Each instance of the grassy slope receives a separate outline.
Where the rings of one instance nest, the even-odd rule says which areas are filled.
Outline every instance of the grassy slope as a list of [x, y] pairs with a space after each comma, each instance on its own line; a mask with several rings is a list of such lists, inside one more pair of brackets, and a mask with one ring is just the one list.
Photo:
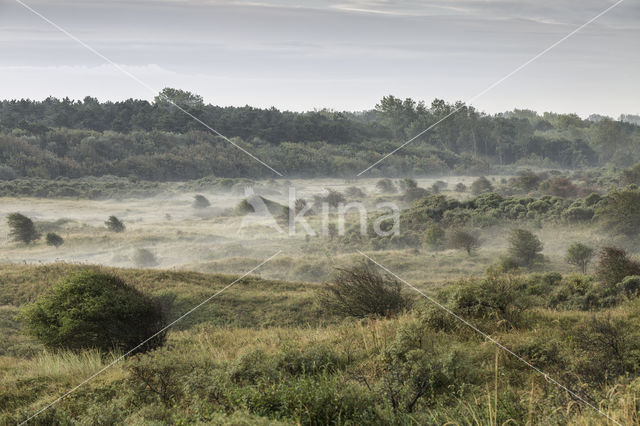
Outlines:
[[[386, 348], [401, 343], [406, 331], [419, 326], [422, 308], [393, 319], [340, 322], [325, 315], [313, 302], [314, 285], [246, 278], [189, 317], [169, 334], [166, 348], [147, 357], [153, 366], [176, 381], [180, 390], [173, 401], [162, 404], [149, 388], [132, 379], [130, 368], [137, 360], [128, 360], [113, 367], [38, 418], [43, 424], [72, 421], [83, 424], [203, 422], [214, 424], [314, 423], [325, 424], [324, 408], [333, 405], [350, 408], [344, 401], [363, 410], [376, 404], [384, 420], [394, 418], [388, 407], [381, 379], [384, 372], [383, 355]], [[469, 424], [496, 424], [515, 418], [518, 423], [583, 424], [602, 424], [602, 417], [572, 401], [543, 378], [469, 331], [459, 330], [453, 333], [425, 332], [424, 339], [439, 351], [463, 353], [472, 371], [468, 385], [446, 392], [435, 405], [423, 406], [410, 417], [394, 417], [399, 423], [443, 423], [448, 420]], [[23, 304], [36, 297], [60, 277], [84, 266], [60, 264], [45, 266], [0, 266], [0, 383], [0, 423], [12, 423], [36, 411], [107, 364], [117, 355], [89, 352], [77, 353], [50, 353], [19, 332], [19, 325], [13, 318]], [[235, 279], [230, 276], [174, 271], [100, 269], [113, 271], [143, 291], [158, 296], [175, 294], [171, 317], [176, 317]], [[481, 324], [498, 339], [521, 353], [541, 345], [567, 339], [566, 331], [591, 314], [583, 312], [555, 312], [536, 308], [527, 312], [527, 328], [513, 330], [488, 322]], [[636, 421], [637, 382], [593, 389], [594, 402], [626, 425]], [[322, 359], [323, 350], [330, 354], [336, 367], [317, 374], [283, 373], [297, 359]], [[625, 305], [610, 311], [615, 314], [638, 319], [638, 305]], [[551, 365], [546, 370], [565, 381], [573, 379]], [[248, 374], [256, 374], [260, 379], [241, 379]], [[220, 377], [241, 377], [231, 381]], [[585, 393], [588, 389], [574, 382]]]

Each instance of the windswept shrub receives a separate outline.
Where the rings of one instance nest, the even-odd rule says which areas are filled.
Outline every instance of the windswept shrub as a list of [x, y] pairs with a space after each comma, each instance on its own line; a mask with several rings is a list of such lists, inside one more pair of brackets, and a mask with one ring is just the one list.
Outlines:
[[[72, 349], [95, 348], [105, 351], [116, 350], [131, 350], [160, 330], [163, 324], [163, 316], [161, 307], [149, 298], [114, 275], [90, 271], [84, 271], [70, 276], [60, 281], [34, 303], [27, 306], [21, 314], [26, 324], [28, 332], [37, 338], [47, 347]], [[161, 345], [164, 341], [164, 335], [160, 334], [140, 347], [139, 351], [147, 350]]]
[[340, 315], [356, 317], [360, 318], [370, 316], [389, 316], [397, 314], [411, 306], [411, 300], [402, 293], [402, 284], [396, 280], [379, 272], [366, 264], [361, 264], [349, 268], [339, 269], [332, 283], [326, 284], [319, 294], [319, 299], [323, 306]]
[[41, 235], [36, 229], [35, 225], [31, 219], [19, 213], [12, 213], [7, 216], [7, 220], [10, 231], [9, 236], [15, 241], [28, 244], [39, 239]]
[[111, 215], [108, 219], [105, 223], [105, 224], [110, 231], [117, 233], [123, 232], [125, 230], [125, 226], [124, 223], [115, 216]]

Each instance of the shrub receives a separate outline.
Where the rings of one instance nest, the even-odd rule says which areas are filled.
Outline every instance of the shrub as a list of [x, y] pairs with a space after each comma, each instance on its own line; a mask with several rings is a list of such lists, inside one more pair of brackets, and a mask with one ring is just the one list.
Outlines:
[[159, 399], [161, 403], [168, 407], [174, 404], [182, 395], [184, 390], [181, 384], [181, 379], [184, 375], [187, 365], [185, 365], [184, 357], [180, 358], [176, 353], [167, 351], [155, 351], [148, 354], [138, 354], [129, 361], [127, 367], [129, 374], [127, 382], [137, 395], [150, 397]]
[[7, 216], [8, 225], [10, 229], [9, 236], [15, 241], [21, 242], [28, 244], [39, 239], [41, 235], [36, 229], [34, 224], [31, 219], [19, 213], [12, 213]]
[[406, 178], [399, 181], [399, 185], [400, 189], [404, 191], [417, 188], [418, 186], [417, 182], [413, 179], [409, 178]]
[[16, 178], [17, 176], [14, 169], [10, 166], [0, 165], [0, 180], [12, 180]]
[[293, 376], [304, 375], [310, 375], [324, 373], [332, 373], [342, 367], [344, 362], [332, 348], [326, 345], [312, 345], [301, 348], [288, 348], [284, 353], [277, 367], [277, 371], [284, 371]]
[[431, 248], [435, 250], [439, 250], [443, 248], [445, 240], [445, 230], [440, 225], [436, 224], [431, 224], [427, 229], [424, 234], [424, 244]]
[[364, 191], [358, 187], [354, 186], [349, 186], [351, 187], [346, 188], [345, 193], [346, 196], [352, 198], [364, 198], [366, 195]]
[[[47, 347], [72, 349], [95, 348], [106, 351], [113, 350], [129, 350], [135, 347], [161, 329], [163, 322], [162, 309], [150, 299], [114, 275], [90, 271], [84, 271], [70, 276], [57, 283], [45, 294], [21, 313], [26, 323], [28, 332], [36, 337]], [[159, 346], [164, 342], [164, 334], [159, 334], [138, 349], [146, 350]]]
[[472, 280], [462, 281], [453, 296], [452, 303], [454, 312], [461, 316], [496, 320], [500, 322], [505, 322], [512, 326], [516, 325], [520, 319], [521, 314], [526, 308], [528, 303], [522, 296], [521, 290], [525, 285], [520, 279], [502, 275], [489, 275], [480, 281]]
[[123, 232], [125, 230], [125, 226], [123, 222], [119, 220], [116, 216], [110, 216], [106, 222], [105, 223], [105, 224], [110, 231], [117, 233]]
[[584, 356], [578, 359], [578, 369], [584, 379], [594, 383], [600, 383], [609, 378], [615, 378], [620, 375], [627, 373], [635, 372], [639, 361], [640, 339], [634, 326], [626, 319], [612, 317], [608, 314], [604, 316], [595, 316], [580, 323], [573, 331], [573, 336], [579, 349], [583, 350]]
[[319, 294], [319, 298], [322, 304], [330, 310], [340, 315], [357, 317], [378, 316], [387, 316], [394, 315], [410, 307], [412, 301], [402, 294], [402, 284], [395, 280], [383, 275], [365, 264], [361, 264], [353, 267], [339, 270], [332, 283], [328, 283]]
[[314, 201], [318, 204], [326, 203], [332, 207], [337, 207], [340, 203], [344, 203], [346, 200], [344, 196], [341, 192], [331, 189], [327, 189], [326, 194], [322, 195], [318, 195], [314, 196]]
[[522, 229], [515, 229], [511, 231], [508, 240], [510, 245], [509, 250], [509, 257], [513, 260], [520, 266], [531, 266], [536, 262], [542, 259], [541, 253], [543, 248], [542, 242], [533, 234], [529, 231]]
[[540, 187], [544, 192], [555, 196], [562, 197], [574, 197], [577, 195], [578, 189], [569, 179], [561, 177], [553, 177], [543, 182]]
[[530, 170], [526, 170], [518, 173], [518, 177], [516, 179], [516, 185], [526, 192], [531, 191], [537, 189], [541, 181], [541, 177], [535, 173]]
[[485, 176], [481, 176], [473, 182], [471, 186], [471, 190], [474, 195], [478, 195], [487, 192], [493, 191], [493, 186], [489, 180]]
[[616, 247], [609, 246], [601, 249], [599, 255], [599, 261], [596, 274], [599, 280], [605, 285], [612, 288], [622, 281], [625, 277], [635, 275], [640, 275], [640, 264], [629, 259], [625, 251]]
[[379, 180], [376, 184], [376, 188], [380, 191], [384, 193], [396, 193], [397, 189], [391, 180], [387, 178]]
[[565, 211], [564, 215], [567, 220], [571, 222], [579, 222], [588, 221], [592, 219], [595, 213], [593, 209], [586, 207], [573, 207]]
[[455, 393], [463, 384], [471, 384], [476, 380], [471, 361], [463, 353], [453, 350], [440, 350], [437, 344], [421, 324], [407, 323], [398, 330], [394, 341], [383, 352], [384, 372], [382, 379], [382, 391], [387, 398], [394, 412], [401, 412], [412, 413], [417, 407], [419, 402], [423, 402], [427, 405], [432, 405], [439, 395]]
[[640, 229], [640, 190], [636, 187], [630, 186], [622, 190], [612, 192], [607, 195], [605, 201], [598, 206], [597, 213], [598, 217], [602, 220], [606, 228], [615, 234], [622, 235], [626, 235], [631, 237], [637, 235]]
[[583, 244], [575, 242], [568, 247], [565, 259], [567, 263], [568, 263], [579, 268], [583, 274], [586, 273], [587, 267], [594, 255], [594, 249]]
[[456, 192], [465, 192], [467, 189], [466, 185], [464, 183], [460, 182], [456, 184], [455, 189]]
[[200, 209], [206, 208], [210, 206], [211, 205], [208, 199], [202, 195], [199, 194], [194, 196], [194, 200], [192, 206], [193, 208]]
[[132, 260], [135, 265], [139, 267], [149, 267], [154, 266], [158, 264], [156, 257], [152, 252], [147, 249], [141, 248], [137, 248], [134, 252], [133, 257], [132, 255]]
[[408, 188], [404, 193], [402, 197], [403, 201], [410, 203], [416, 200], [428, 197], [430, 193], [427, 189], [421, 188], [415, 187], [417, 188]]
[[64, 243], [64, 239], [62, 237], [55, 233], [47, 233], [46, 238], [46, 244], [51, 246], [58, 247]]
[[449, 245], [453, 248], [458, 249], [462, 249], [466, 250], [467, 254], [471, 255], [473, 250], [474, 250], [480, 246], [479, 240], [472, 234], [463, 230], [459, 229], [452, 232], [449, 238]]
[[638, 297], [640, 294], [640, 275], [631, 275], [633, 276], [628, 276], [623, 279], [619, 285], [619, 289], [628, 297]]

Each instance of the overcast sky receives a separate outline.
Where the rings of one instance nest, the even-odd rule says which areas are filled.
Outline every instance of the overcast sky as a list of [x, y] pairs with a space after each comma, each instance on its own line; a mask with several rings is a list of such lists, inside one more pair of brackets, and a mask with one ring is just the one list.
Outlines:
[[[324, 107], [340, 110], [369, 110], [386, 93], [430, 102], [435, 96], [449, 101], [467, 100], [614, 3], [609, 0], [426, 0], [267, 0], [245, 1], [193, 0], [23, 0], [29, 5], [157, 90], [168, 86], [193, 91], [203, 96], [207, 102], [222, 105], [248, 105], [304, 111]], [[520, 108], [547, 111], [606, 114], [616, 117], [622, 113], [640, 114], [640, 1], [628, 0], [473, 103], [477, 108], [490, 113]], [[100, 99], [153, 98], [152, 93], [12, 0], [0, 0], [0, 98], [95, 97]]]

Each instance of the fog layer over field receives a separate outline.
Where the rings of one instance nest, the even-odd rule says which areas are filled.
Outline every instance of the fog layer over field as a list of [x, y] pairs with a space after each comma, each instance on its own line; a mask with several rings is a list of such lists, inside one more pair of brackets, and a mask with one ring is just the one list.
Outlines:
[[[295, 196], [312, 204], [314, 196], [330, 189], [345, 193], [347, 188], [355, 186], [364, 191], [365, 197], [346, 197], [346, 203], [358, 201], [365, 205], [369, 221], [384, 212], [376, 208], [379, 202], [392, 202], [404, 209], [409, 205], [398, 197], [382, 193], [376, 186], [377, 179], [364, 179], [356, 181], [315, 179], [286, 181], [261, 181], [249, 187], [236, 187], [226, 192], [219, 191], [182, 192], [174, 189], [150, 198], [93, 200], [21, 198], [3, 198], [0, 202], [0, 216], [1, 262], [39, 264], [59, 261], [125, 267], [171, 268], [242, 274], [279, 250], [283, 253], [260, 270], [263, 277], [307, 281], [325, 281], [337, 266], [350, 263], [361, 255], [356, 252], [357, 246], [347, 247], [332, 238], [322, 235], [321, 205], [313, 204], [317, 212], [305, 218], [318, 236], [307, 237], [303, 227], [297, 226], [295, 235], [290, 235], [286, 222], [255, 214], [238, 212], [238, 205], [252, 193], [286, 206], [291, 188], [295, 188]], [[407, 277], [426, 283], [468, 274], [481, 274], [498, 252], [506, 247], [504, 227], [483, 229], [481, 237], [482, 247], [472, 258], [452, 249], [436, 252], [414, 248], [402, 250], [381, 251], [377, 254], [389, 264], [407, 273]], [[46, 245], [43, 239], [31, 245], [11, 242], [5, 216], [13, 212], [19, 212], [33, 219], [41, 233], [56, 232], [66, 240], [59, 249]], [[580, 240], [585, 238], [585, 230], [568, 230], [563, 227], [546, 226], [537, 232], [545, 243], [545, 255], [560, 268], [566, 268], [561, 257], [572, 238], [558, 238], [559, 233], [581, 233]], [[456, 184], [461, 182], [468, 186], [475, 178], [455, 176], [441, 178], [417, 179], [420, 188], [429, 188], [438, 180], [447, 182], [444, 195], [464, 199], [472, 194], [452, 191]], [[107, 230], [104, 221], [113, 214], [126, 224], [126, 232], [114, 233]], [[141, 264], [134, 259], [139, 248], [148, 250], [156, 257], [151, 263]], [[192, 206], [195, 194], [203, 194], [211, 203], [210, 207], [197, 209]], [[357, 210], [348, 210], [346, 217], [347, 226], [359, 224]], [[428, 276], [414, 272], [422, 270], [428, 264], [432, 273]], [[330, 222], [336, 222], [336, 210], [331, 208]], [[599, 244], [598, 237], [586, 235], [587, 239]], [[493, 181], [499, 181], [501, 177], [489, 177]], [[404, 226], [400, 220], [400, 235]]]

